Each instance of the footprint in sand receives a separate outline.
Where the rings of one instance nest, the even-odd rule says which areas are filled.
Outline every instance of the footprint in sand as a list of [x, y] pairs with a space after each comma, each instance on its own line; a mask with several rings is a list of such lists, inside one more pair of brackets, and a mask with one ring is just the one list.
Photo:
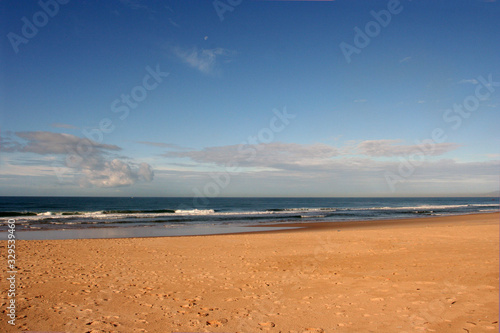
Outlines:
[[207, 327], [208, 326], [217, 327], [222, 326], [228, 322], [228, 320], [224, 318], [217, 320], [211, 320], [206, 322]]
[[275, 323], [271, 322], [262, 322], [258, 324], [261, 326], [264, 327], [275, 327]]

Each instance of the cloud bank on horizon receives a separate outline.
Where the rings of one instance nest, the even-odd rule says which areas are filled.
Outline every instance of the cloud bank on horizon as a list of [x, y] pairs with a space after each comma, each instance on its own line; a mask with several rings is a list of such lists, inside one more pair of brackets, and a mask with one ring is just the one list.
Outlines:
[[[401, 158], [420, 152], [427, 160], [418, 167], [418, 173], [412, 176], [411, 181], [415, 183], [441, 182], [445, 180], [450, 183], [459, 182], [465, 177], [474, 177], [477, 182], [487, 182], [497, 176], [500, 165], [500, 160], [466, 163], [440, 157], [459, 148], [455, 143], [434, 143], [430, 149], [425, 150], [423, 146], [401, 144], [401, 140], [367, 140], [359, 142], [349, 142], [346, 146], [338, 147], [320, 143], [304, 144], [278, 142], [207, 147], [197, 150], [183, 147], [173, 144], [153, 142], [138, 142], [161, 149], [168, 149], [160, 155], [171, 160], [183, 159], [192, 164], [171, 162], [166, 165], [184, 166], [175, 172], [177, 180], [184, 179], [188, 182], [194, 178], [206, 183], [211, 179], [218, 179], [223, 175], [230, 178], [262, 181], [263, 179], [284, 178], [300, 183], [313, 180], [337, 185], [348, 180], [353, 183], [367, 183], [383, 178], [383, 173], [390, 169], [397, 173]], [[129, 186], [139, 182], [153, 182], [154, 172], [151, 164], [135, 162], [123, 156], [115, 155], [123, 149], [115, 145], [101, 144], [69, 134], [37, 131], [38, 132], [18, 132], [0, 140], [3, 153], [52, 156], [49, 163], [55, 170], [60, 182], [85, 187], [94, 187], [107, 188]], [[161, 175], [168, 174], [167, 168], [156, 171]], [[48, 161], [41, 161], [42, 166]]]

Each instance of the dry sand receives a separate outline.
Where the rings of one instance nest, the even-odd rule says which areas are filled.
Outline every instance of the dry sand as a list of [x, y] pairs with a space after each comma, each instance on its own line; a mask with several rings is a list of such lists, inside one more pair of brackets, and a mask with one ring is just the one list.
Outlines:
[[[3, 277], [1, 282], [2, 296], [1, 331], [8, 331], [103, 332], [439, 332], [498, 332], [499, 296], [499, 213], [372, 223], [368, 222], [325, 226], [297, 231], [193, 237], [41, 241], [17, 241], [18, 287], [16, 328], [8, 325], [5, 311], [7, 282]], [[6, 241], [1, 241], [2, 259], [6, 264]]]

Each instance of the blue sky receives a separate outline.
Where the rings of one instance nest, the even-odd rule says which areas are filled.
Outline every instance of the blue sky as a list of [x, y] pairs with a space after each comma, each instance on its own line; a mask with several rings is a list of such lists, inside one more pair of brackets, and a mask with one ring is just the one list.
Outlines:
[[0, 195], [169, 196], [410, 196], [479, 195], [499, 191], [500, 157], [498, 127], [500, 120], [500, 47], [498, 40], [500, 5], [495, 1], [217, 1], [90, 1], [3, 1], [0, 86]]

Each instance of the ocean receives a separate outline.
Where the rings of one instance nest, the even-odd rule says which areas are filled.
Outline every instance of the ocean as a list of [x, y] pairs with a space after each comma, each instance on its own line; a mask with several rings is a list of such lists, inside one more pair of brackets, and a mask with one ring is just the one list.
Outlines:
[[96, 197], [0, 197], [0, 239], [6, 239], [9, 218], [15, 220], [17, 239], [55, 239], [141, 237], [195, 235], [266, 230], [266, 225], [290, 222], [299, 223], [407, 218], [494, 212], [499, 211], [499, 198], [488, 197], [375, 198], [206, 198], [202, 201], [196, 198]]

